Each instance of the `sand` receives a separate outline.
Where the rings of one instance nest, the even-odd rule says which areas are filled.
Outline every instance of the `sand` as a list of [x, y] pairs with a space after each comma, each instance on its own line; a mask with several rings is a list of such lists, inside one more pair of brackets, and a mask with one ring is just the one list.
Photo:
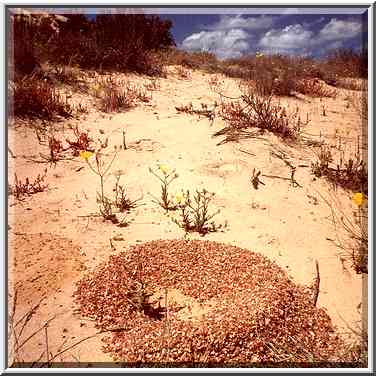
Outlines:
[[[206, 234], [205, 239], [231, 244], [257, 252], [275, 261], [298, 284], [310, 285], [315, 277], [315, 260], [319, 261], [321, 283], [317, 306], [325, 309], [340, 333], [346, 335], [351, 333], [348, 327], [358, 327], [361, 316], [359, 305], [362, 301], [362, 276], [355, 273], [350, 263], [344, 261], [336, 242], [339, 236], [347, 239], [345, 233], [333, 225], [330, 208], [321, 197], [338, 202], [345, 214], [352, 218], [355, 208], [350, 193], [339, 189], [335, 191], [323, 178], [314, 180], [309, 166], [320, 149], [302, 144], [285, 144], [276, 135], [266, 134], [262, 137], [217, 146], [221, 139], [212, 135], [226, 125], [217, 116], [211, 126], [209, 119], [177, 112], [175, 107], [193, 103], [194, 108], [200, 108], [202, 102], [210, 108], [221, 99], [213, 88], [213, 76], [218, 78], [217, 90], [232, 96], [239, 95], [237, 80], [192, 70], [188, 78], [181, 78], [175, 67], [170, 67], [167, 77], [158, 79], [159, 89], [151, 91], [152, 97], [149, 103], [140, 103], [128, 112], [108, 114], [100, 112], [91, 105], [92, 99], [85, 95], [72, 93], [72, 101], [87, 103], [89, 112], [79, 118], [58, 122], [55, 135], [63, 139], [71, 135], [73, 126], [77, 125], [96, 141], [108, 139], [104, 160], [111, 160], [116, 148], [117, 155], [105, 180], [105, 193], [112, 194], [116, 171], [122, 170], [121, 184], [125, 185], [131, 199], [142, 198], [142, 204], [128, 214], [129, 226], [119, 227], [97, 216], [96, 192], [100, 190], [99, 179], [79, 157], [60, 161], [53, 166], [34, 162], [40, 160], [39, 153], [48, 154], [48, 148], [39, 143], [30, 121], [16, 121], [8, 129], [9, 146], [16, 158], [8, 154], [9, 182], [13, 184], [15, 171], [19, 179], [34, 178], [47, 167], [48, 190], [28, 197], [22, 203], [9, 196], [8, 263], [10, 294], [14, 293], [13, 285], [18, 284], [19, 292], [16, 314], [18, 318], [41, 298], [46, 297], [25, 330], [25, 336], [43, 325], [45, 321], [55, 315], [48, 328], [49, 351], [53, 354], [83, 338], [96, 333], [93, 323], [76, 315], [72, 295], [76, 283], [85, 272], [94, 268], [113, 254], [126, 250], [129, 245], [159, 239], [183, 239], [185, 234], [152, 199], [151, 195], [160, 196], [160, 183], [148, 170], [162, 163], [180, 175], [169, 187], [173, 196], [182, 189], [205, 189], [216, 194], [211, 206], [222, 211], [214, 218], [217, 223], [228, 222], [225, 231]], [[298, 108], [304, 122], [308, 112], [309, 123], [303, 127], [304, 134], [332, 145], [338, 145], [340, 135], [347, 154], [356, 151], [358, 137], [362, 132], [362, 121], [359, 114], [346, 98], [354, 93], [347, 90], [338, 90], [337, 98], [281, 98], [280, 102], [290, 110]], [[97, 335], [59, 356], [55, 361], [68, 362], [110, 362], [112, 357], [101, 351], [101, 335]], [[297, 168], [295, 178], [302, 187], [293, 187], [288, 180], [264, 177], [260, 178], [265, 184], [254, 190], [250, 180], [254, 168], [265, 174], [290, 178], [290, 169], [283, 161], [273, 156], [270, 151], [284, 152]], [[35, 361], [45, 349], [45, 334], [42, 330], [23, 347], [22, 356], [23, 361]], [[150, 78], [132, 75], [118, 75], [122, 78], [141, 86], [150, 83]], [[123, 140], [124, 130], [127, 150], [120, 150]], [[188, 238], [201, 240], [201, 235], [193, 233]]]

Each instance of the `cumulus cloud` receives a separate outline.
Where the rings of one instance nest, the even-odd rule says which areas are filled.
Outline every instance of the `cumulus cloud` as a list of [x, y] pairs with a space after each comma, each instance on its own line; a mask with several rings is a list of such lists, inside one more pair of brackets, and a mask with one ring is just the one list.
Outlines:
[[240, 15], [232, 16], [226, 15], [222, 15], [217, 23], [207, 26], [207, 30], [214, 30], [218, 31], [223, 30], [239, 29], [252, 30], [263, 30], [267, 29], [271, 27], [273, 23], [273, 17], [269, 16], [265, 16], [265, 15], [257, 17], [244, 17]]
[[310, 23], [289, 25], [281, 29], [273, 29], [265, 33], [260, 39], [258, 44], [261, 50], [265, 53], [278, 53], [296, 55], [305, 55], [311, 53], [316, 50], [319, 55], [324, 53], [329, 50], [343, 47], [345, 41], [361, 35], [362, 30], [362, 26], [361, 22], [340, 20], [333, 18], [323, 26], [320, 30], [315, 33], [310, 30], [311, 27], [324, 21], [322, 17], [318, 20]]
[[293, 25], [289, 25], [282, 29], [278, 30], [273, 29], [269, 31], [261, 38], [259, 42], [259, 46], [266, 52], [286, 53], [295, 54], [300, 54], [305, 52], [310, 45], [310, 41], [313, 36], [313, 32], [305, 29], [301, 24], [297, 24]]
[[318, 39], [321, 41], [330, 41], [344, 39], [348, 39], [358, 36], [362, 31], [362, 26], [361, 22], [340, 20], [334, 18], [321, 29], [318, 35]]
[[[274, 54], [279, 53], [287, 55], [321, 55], [326, 54], [328, 50], [347, 46], [348, 42], [361, 44], [360, 39], [357, 43], [354, 38], [362, 36], [362, 23], [353, 19], [343, 20], [336, 18], [319, 17], [294, 23], [283, 25], [282, 20], [290, 18], [289, 14], [295, 14], [298, 8], [289, 8], [286, 12], [287, 16], [282, 14], [278, 16], [263, 15], [250, 17], [244, 15], [221, 15], [218, 22], [208, 25], [202, 26], [201, 31], [191, 34], [182, 41], [181, 48], [190, 51], [208, 51], [216, 54], [218, 58], [222, 59], [239, 57], [259, 51], [268, 54]], [[276, 28], [277, 23], [284, 26]]]
[[182, 43], [182, 48], [189, 51], [208, 51], [216, 54], [219, 58], [223, 59], [235, 57], [240, 57], [251, 48], [249, 42], [250, 37], [248, 33], [241, 29], [232, 29], [230, 30], [208, 31], [202, 31], [191, 35], [184, 39]]

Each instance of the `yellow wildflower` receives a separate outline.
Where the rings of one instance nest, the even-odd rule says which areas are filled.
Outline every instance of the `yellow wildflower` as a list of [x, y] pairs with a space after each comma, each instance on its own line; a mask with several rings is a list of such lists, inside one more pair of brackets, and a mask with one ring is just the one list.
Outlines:
[[256, 58], [260, 58], [264, 56], [264, 54], [260, 52], [256, 52]]
[[168, 169], [166, 165], [159, 165], [159, 170], [165, 175], [169, 174], [168, 173]]
[[80, 153], [80, 157], [86, 161], [88, 161], [88, 159], [92, 157], [95, 154], [92, 152], [88, 151], [84, 150], [86, 151], [81, 151]]
[[358, 192], [353, 195], [352, 200], [358, 207], [362, 206], [365, 202], [366, 201], [366, 197], [363, 192]]
[[178, 194], [180, 193], [176, 194], [175, 198], [177, 203], [179, 204], [183, 204], [185, 203], [185, 199], [184, 194]]

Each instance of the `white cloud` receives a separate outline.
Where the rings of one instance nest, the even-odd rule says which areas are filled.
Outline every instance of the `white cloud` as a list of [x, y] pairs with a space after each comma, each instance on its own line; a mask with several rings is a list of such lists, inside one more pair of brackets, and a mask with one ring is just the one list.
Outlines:
[[277, 53], [297, 55], [312, 52], [312, 49], [320, 49], [319, 52], [324, 53], [329, 50], [343, 47], [345, 41], [361, 35], [362, 27], [361, 22], [339, 20], [334, 18], [324, 25], [319, 32], [315, 33], [309, 29], [315, 24], [323, 23], [323, 18], [310, 23], [289, 25], [283, 28], [278, 30], [273, 29], [269, 31], [260, 39], [259, 44], [260, 49], [265, 53]]
[[[217, 23], [201, 27], [202, 31], [194, 33], [183, 40], [181, 47], [189, 51], [209, 51], [215, 53], [219, 59], [223, 59], [242, 56], [260, 51], [267, 54], [304, 55], [324, 55], [329, 50], [344, 47], [347, 41], [362, 35], [362, 23], [353, 19], [341, 20], [334, 18], [326, 21], [326, 17], [318, 17], [307, 22], [290, 24], [277, 29], [272, 27], [276, 20], [276, 16], [265, 15], [249, 17], [237, 14], [238, 15], [222, 15]], [[293, 14], [298, 8], [289, 8], [287, 14]], [[283, 16], [278, 17], [280, 21]]]
[[305, 29], [301, 24], [297, 24], [293, 25], [289, 25], [282, 29], [278, 30], [273, 29], [269, 31], [259, 40], [259, 45], [265, 53], [266, 52], [282, 53], [291, 54], [300, 54], [305, 53], [310, 44], [310, 41], [313, 36], [313, 32]]
[[267, 29], [272, 26], [273, 22], [273, 17], [269, 16], [265, 16], [265, 15], [257, 17], [244, 17], [240, 15], [232, 16], [226, 15], [222, 15], [218, 22], [207, 26], [207, 30], [224, 30], [239, 29], [258, 30]]
[[208, 31], [202, 31], [191, 35], [184, 39], [181, 47], [186, 50], [191, 51], [208, 51], [217, 55], [217, 57], [223, 59], [235, 57], [240, 57], [250, 49], [249, 40], [250, 36], [247, 32], [241, 29], [232, 29], [230, 30]]
[[338, 20], [334, 18], [322, 28], [318, 35], [318, 39], [321, 41], [328, 41], [348, 39], [352, 38], [360, 34], [362, 30], [362, 26], [361, 22]]

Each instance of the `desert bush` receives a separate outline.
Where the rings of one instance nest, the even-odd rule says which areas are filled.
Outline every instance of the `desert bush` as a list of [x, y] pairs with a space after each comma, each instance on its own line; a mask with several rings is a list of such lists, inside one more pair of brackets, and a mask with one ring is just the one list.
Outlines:
[[126, 91], [134, 96], [136, 99], [137, 100], [141, 102], [148, 103], [151, 101], [152, 97], [151, 93], [146, 90], [148, 89], [140, 87], [131, 84], [127, 84], [126, 87]]
[[93, 93], [100, 101], [100, 109], [105, 112], [118, 112], [127, 110], [135, 106], [137, 101], [148, 103], [152, 98], [151, 94], [145, 89], [137, 86], [127, 81], [118, 81], [111, 77], [99, 79], [93, 87]]
[[329, 148], [324, 146], [320, 150], [317, 161], [312, 163], [311, 166], [312, 173], [317, 177], [325, 177], [327, 180], [335, 185], [354, 192], [363, 192], [368, 193], [368, 170], [364, 161], [360, 157], [358, 153], [354, 158], [349, 158], [346, 162], [341, 159], [335, 168], [329, 165], [333, 162], [333, 158]]
[[251, 134], [250, 129], [255, 128], [262, 133], [266, 131], [271, 132], [284, 139], [289, 139], [293, 140], [298, 137], [300, 129], [300, 119], [297, 112], [288, 115], [286, 109], [280, 105], [273, 102], [273, 96], [260, 96], [252, 93], [250, 94], [243, 94], [240, 101], [234, 101], [227, 103], [223, 103], [219, 113], [224, 120], [229, 125], [214, 134], [217, 136], [226, 135], [228, 141], [237, 139], [242, 134], [246, 136]]
[[177, 65], [192, 69], [215, 70], [219, 63], [219, 62], [215, 55], [212, 53], [204, 51], [196, 52], [191, 52], [180, 50], [175, 48], [171, 48], [162, 53], [162, 58], [166, 65]]
[[47, 120], [52, 120], [57, 118], [58, 116], [68, 118], [72, 116], [72, 110], [67, 100], [63, 100], [62, 96], [57, 91], [53, 86], [46, 81], [40, 80], [31, 75], [15, 82], [12, 89], [10, 91], [10, 99], [14, 116], [29, 118], [35, 118]]
[[180, 219], [172, 218], [173, 222], [183, 229], [186, 233], [191, 232], [197, 232], [201, 235], [204, 235], [210, 232], [215, 232], [222, 228], [222, 225], [216, 225], [214, 221], [211, 221], [213, 217], [220, 213], [219, 210], [213, 213], [209, 213], [209, 205], [215, 194], [209, 192], [205, 189], [199, 191], [198, 189], [192, 198], [189, 189], [176, 197], [177, 205], [180, 215]]
[[314, 77], [317, 75], [317, 70], [313, 61], [309, 59], [296, 57], [292, 57], [280, 55], [274, 55], [266, 56], [262, 54], [257, 54], [254, 56], [246, 56], [235, 59], [230, 59], [222, 63], [220, 69], [223, 74], [232, 77], [240, 78], [251, 82], [256, 93], [260, 95], [267, 95], [290, 96], [296, 91], [298, 79]]
[[334, 98], [337, 94], [336, 90], [327, 86], [321, 81], [318, 79], [303, 79], [296, 82], [296, 91], [305, 95], [312, 97], [319, 97], [317, 98], [327, 97]]
[[338, 80], [338, 77], [349, 77], [353, 78], [358, 77], [367, 77], [368, 73], [368, 52], [365, 50], [361, 52], [357, 53], [351, 49], [337, 49], [330, 52], [329, 53], [325, 60], [322, 69], [326, 72], [326, 76], [327, 75], [335, 76]]
[[209, 109], [207, 104], [203, 103], [201, 103], [201, 108], [197, 108], [197, 109], [194, 108], [192, 103], [191, 102], [187, 105], [177, 106], [175, 106], [176, 111], [179, 113], [186, 113], [192, 115], [198, 115], [200, 120], [201, 116], [202, 117], [208, 118], [210, 122], [210, 125], [212, 125], [216, 116], [216, 110], [218, 106], [218, 102], [214, 102], [213, 107], [212, 109]]
[[74, 14], [65, 16], [53, 15], [48, 16], [31, 14], [25, 15], [11, 16], [11, 47], [13, 51], [15, 69], [24, 74], [29, 74], [40, 67], [40, 62], [49, 62], [54, 65], [65, 66], [77, 65], [85, 69], [125, 71], [131, 71], [151, 75], [164, 75], [163, 66], [154, 52], [174, 45], [174, 41], [170, 31], [173, 22], [164, 20], [155, 15], [133, 14], [108, 14], [97, 15], [95, 19], [90, 20], [81, 14]]
[[99, 206], [99, 211], [104, 221], [110, 221], [114, 224], [118, 224], [119, 222], [118, 218], [117, 218], [116, 214], [113, 213], [113, 207], [112, 203], [108, 197], [106, 196], [100, 196], [98, 192], [97, 195], [97, 203]]
[[9, 48], [11, 52], [10, 56], [13, 57], [13, 61], [10, 62], [10, 66], [15, 70], [16, 75], [28, 75], [40, 69], [40, 62], [41, 48], [37, 47], [46, 46], [52, 35], [56, 33], [60, 24], [59, 20], [64, 21], [64, 17], [59, 18], [53, 15], [44, 16], [37, 14], [25, 13], [15, 14], [10, 17], [10, 44]]
[[[85, 150], [80, 153], [80, 157], [84, 160], [94, 174], [98, 175], [100, 179], [100, 184], [101, 190], [99, 196], [102, 203], [105, 197], [104, 192], [104, 179], [112, 165], [112, 164], [116, 157], [117, 153], [115, 153], [111, 160], [106, 164], [102, 159], [102, 154], [99, 152], [95, 153]], [[88, 160], [94, 156], [95, 158], [95, 163], [94, 165]]]
[[290, 96], [296, 89], [297, 75], [294, 69], [288, 66], [285, 69], [277, 71], [269, 71], [259, 68], [254, 74], [253, 80], [255, 83], [256, 93], [266, 96], [270, 95], [285, 96]]
[[175, 44], [170, 32], [172, 24], [170, 20], [162, 20], [157, 16], [151, 16], [140, 14], [110, 14], [108, 15], [97, 15], [96, 19], [89, 22], [84, 32], [71, 28], [61, 33], [52, 40], [53, 48], [56, 52], [60, 51], [56, 58], [58, 63], [65, 65], [70, 61], [86, 69], [96, 69], [112, 71], [131, 71], [151, 75], [160, 75], [164, 74], [161, 62], [153, 51]]
[[27, 196], [40, 192], [42, 192], [48, 188], [48, 184], [44, 183], [47, 173], [47, 168], [42, 176], [40, 173], [32, 182], [27, 176], [24, 183], [18, 179], [17, 174], [14, 175], [14, 185], [9, 185], [8, 190], [9, 195], [13, 195], [17, 200], [23, 200]]
[[160, 83], [158, 79], [156, 78], [152, 78], [151, 81], [146, 84], [144, 84], [145, 89], [150, 91], [155, 91], [160, 89]]

